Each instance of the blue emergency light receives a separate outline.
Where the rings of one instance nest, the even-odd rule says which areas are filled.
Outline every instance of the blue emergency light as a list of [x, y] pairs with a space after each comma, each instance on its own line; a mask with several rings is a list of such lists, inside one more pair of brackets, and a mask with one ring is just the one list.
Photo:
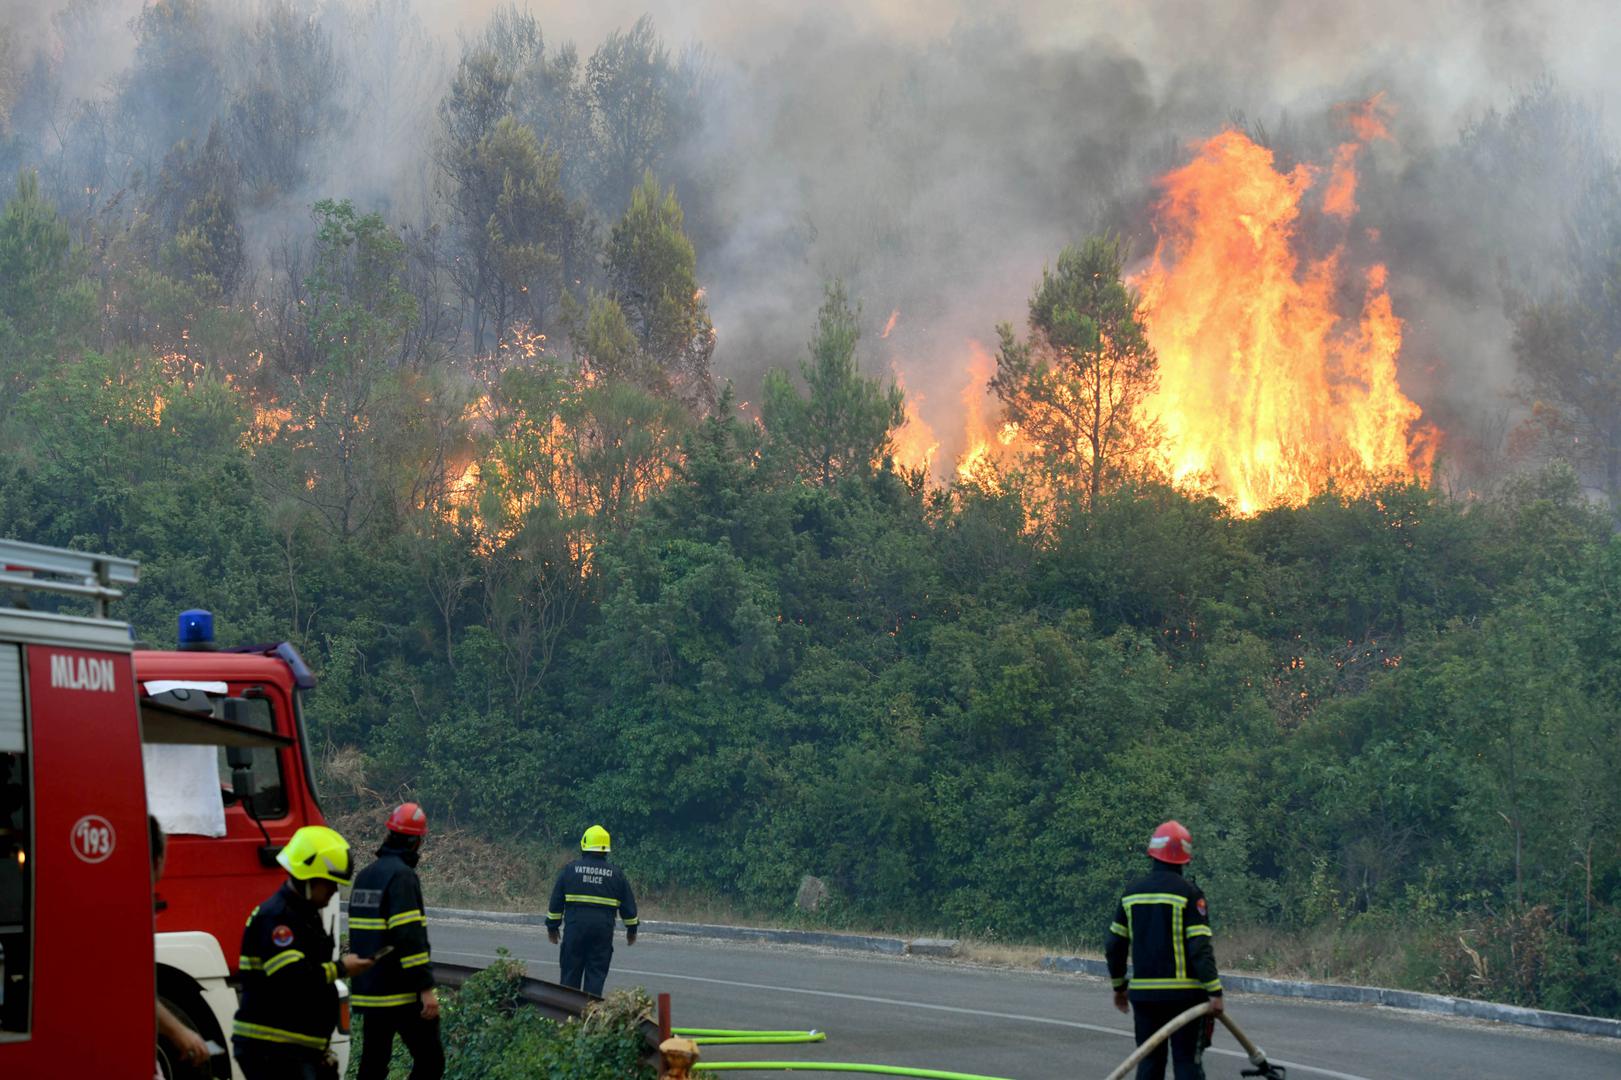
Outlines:
[[214, 643], [213, 615], [206, 609], [190, 609], [180, 613], [178, 623], [178, 641], [181, 650], [202, 650], [212, 648]]

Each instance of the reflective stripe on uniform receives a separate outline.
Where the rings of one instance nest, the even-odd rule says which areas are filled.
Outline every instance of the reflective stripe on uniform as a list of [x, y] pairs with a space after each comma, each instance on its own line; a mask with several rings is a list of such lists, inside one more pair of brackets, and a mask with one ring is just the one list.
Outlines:
[[563, 917], [562, 913], [548, 912], [546, 915], [546, 919], [553, 921], [560, 921]]
[[636, 926], [638, 923], [638, 917], [631, 917], [623, 920], [623, 922], [626, 927]]
[[1129, 928], [1117, 922], [1112, 922], [1109, 928], [1110, 932], [1124, 939], [1131, 940], [1131, 932]]
[[251, 1023], [238, 1019], [234, 1021], [233, 1037], [303, 1046], [324, 1051], [328, 1045], [328, 1038], [324, 1036], [312, 1036]]
[[263, 961], [259, 957], [243, 955], [239, 957], [239, 969], [245, 971], [263, 970]]
[[1218, 978], [1209, 982], [1201, 984], [1201, 988], [1211, 993], [1218, 993], [1222, 992], [1222, 987], [1220, 979]]
[[350, 917], [349, 922], [350, 930], [384, 930], [387, 924], [384, 919], [380, 917]]
[[332, 983], [336, 981], [338, 977], [337, 964], [329, 961], [322, 964], [323, 974], [327, 983]]
[[284, 968], [306, 957], [302, 951], [294, 949], [280, 953], [263, 963], [263, 971], [268, 975], [273, 975]]
[[565, 894], [566, 903], [581, 903], [615, 907], [620, 906], [620, 899], [580, 894]]
[[409, 955], [402, 958], [399, 962], [401, 968], [409, 968], [421, 966], [430, 962], [430, 954], [426, 951], [421, 953]]
[[410, 1005], [418, 1001], [418, 996], [415, 992], [390, 995], [351, 995], [350, 1000], [351, 1004], [356, 1007], [390, 1007]]
[[1185, 942], [1184, 935], [1184, 920], [1185, 904], [1172, 907], [1172, 948], [1175, 964], [1175, 977], [1179, 979], [1187, 979]]
[[1169, 905], [1171, 909], [1172, 950], [1175, 978], [1150, 980], [1134, 979], [1131, 985], [1141, 989], [1197, 989], [1200, 984], [1187, 977], [1185, 943], [1183, 931], [1185, 910], [1188, 900], [1186, 896], [1170, 893], [1142, 893], [1125, 896], [1121, 902], [1127, 913], [1128, 921], [1132, 916], [1132, 909], [1137, 906], [1154, 905]]
[[1111, 980], [1114, 989], [1119, 990], [1127, 988], [1128, 980], [1122, 976], [1121, 978], [1115, 978]]
[[[1140, 990], [1206, 989], [1205, 985], [1194, 979], [1188, 978], [1165, 978], [1159, 979], [1131, 978], [1130, 983], [1131, 989]], [[1219, 979], [1215, 987], [1219, 989]]]
[[414, 923], [426, 923], [424, 913], [419, 909], [401, 912], [391, 916], [386, 921], [386, 928], [391, 929]]
[[1197, 936], [1212, 936], [1212, 932], [1210, 926], [1203, 924], [1197, 924], [1186, 927], [1185, 936], [1190, 938]]

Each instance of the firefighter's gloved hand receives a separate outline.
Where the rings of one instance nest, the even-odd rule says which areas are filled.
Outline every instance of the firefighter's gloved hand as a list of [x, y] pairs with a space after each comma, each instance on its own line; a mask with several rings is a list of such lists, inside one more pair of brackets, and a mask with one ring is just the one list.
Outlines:
[[637, 929], [633, 927], [627, 929], [626, 933], [628, 945], [635, 945], [637, 938]]
[[1211, 996], [1209, 1000], [1212, 1016], [1218, 1016], [1223, 1014], [1225, 1010], [1223, 998], [1220, 994]]
[[558, 929], [554, 928], [548, 928], [546, 933], [551, 944], [556, 945], [560, 944], [560, 934]]
[[347, 976], [352, 977], [370, 969], [375, 965], [376, 960], [371, 958], [363, 958], [353, 953], [346, 953], [341, 957], [340, 965]]
[[1114, 1007], [1122, 1013], [1130, 1013], [1129, 1004], [1128, 991], [1122, 990], [1114, 990]]
[[418, 996], [422, 1006], [420, 1018], [430, 1021], [438, 1019], [440, 1014], [440, 1007], [436, 991], [430, 988], [421, 992]]

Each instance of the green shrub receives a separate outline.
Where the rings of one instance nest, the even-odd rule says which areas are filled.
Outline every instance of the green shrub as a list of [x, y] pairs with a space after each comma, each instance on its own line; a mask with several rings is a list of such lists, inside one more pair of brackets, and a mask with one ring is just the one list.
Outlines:
[[[443, 992], [441, 1030], [447, 1061], [445, 1080], [593, 1080], [620, 1080], [653, 1077], [653, 1070], [638, 1061], [643, 1045], [636, 1021], [638, 1009], [623, 1007], [598, 1010], [586, 1023], [555, 1023], [522, 1004], [519, 991], [524, 972], [521, 963], [502, 958], [468, 980], [458, 992]], [[405, 1080], [411, 1064], [402, 1044], [396, 1043], [390, 1074], [391, 1080]], [[365, 1037], [363, 1015], [357, 1024], [350, 1069], [352, 1076]]]

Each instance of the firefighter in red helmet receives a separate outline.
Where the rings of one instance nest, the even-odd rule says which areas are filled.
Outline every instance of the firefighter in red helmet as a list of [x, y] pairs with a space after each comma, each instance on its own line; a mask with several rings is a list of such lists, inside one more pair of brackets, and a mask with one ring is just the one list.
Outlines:
[[[1139, 1045], [1187, 1008], [1209, 999], [1216, 1013], [1223, 1010], [1222, 989], [1213, 952], [1207, 902], [1202, 892], [1184, 878], [1183, 869], [1192, 859], [1192, 837], [1185, 827], [1172, 819], [1156, 828], [1146, 850], [1153, 863], [1150, 872], [1130, 885], [1119, 902], [1107, 938], [1106, 958], [1117, 1010], [1133, 1013], [1136, 1040]], [[1202, 1055], [1206, 1024], [1186, 1024], [1168, 1040], [1176, 1080], [1203, 1080]], [[1163, 1080], [1168, 1050], [1163, 1043], [1137, 1066], [1137, 1080]]]
[[446, 1065], [439, 1032], [439, 1004], [434, 986], [422, 891], [415, 870], [429, 823], [420, 805], [410, 801], [398, 806], [388, 818], [386, 839], [377, 853], [379, 858], [358, 875], [350, 898], [349, 923], [352, 947], [357, 953], [378, 958], [376, 966], [355, 981], [351, 1000], [363, 1019], [358, 1080], [380, 1080], [387, 1076], [395, 1035], [401, 1038], [414, 1061], [409, 1080], [440, 1080]]

